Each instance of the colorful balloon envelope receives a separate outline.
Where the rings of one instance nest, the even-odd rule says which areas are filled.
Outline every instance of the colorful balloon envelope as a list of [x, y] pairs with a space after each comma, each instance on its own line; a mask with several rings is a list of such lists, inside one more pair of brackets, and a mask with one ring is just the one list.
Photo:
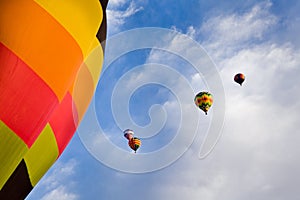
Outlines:
[[126, 129], [124, 132], [124, 137], [128, 139], [128, 140], [132, 139], [134, 134], [133, 130], [129, 129]]
[[234, 81], [241, 85], [242, 85], [243, 81], [244, 83], [245, 78], [244, 74], [240, 73], [236, 74], [234, 77]]
[[213, 99], [212, 95], [208, 92], [201, 92], [199, 93], [195, 96], [194, 101], [197, 107], [198, 107], [205, 112], [206, 115], [208, 111], [212, 105], [213, 101]]
[[128, 141], [128, 144], [132, 150], [134, 150], [136, 154], [137, 149], [141, 146], [141, 142], [139, 138], [134, 137], [133, 139], [132, 137], [132, 139]]
[[106, 24], [105, 9], [109, 0], [78, 0], [74, 1], [48, 0], [1, 0], [0, 5], [1, 9], [0, 16], [0, 129], [0, 199], [24, 199], [62, 153], [75, 132], [93, 96], [100, 74], [103, 60], [104, 46], [101, 42], [105, 41], [106, 33]]

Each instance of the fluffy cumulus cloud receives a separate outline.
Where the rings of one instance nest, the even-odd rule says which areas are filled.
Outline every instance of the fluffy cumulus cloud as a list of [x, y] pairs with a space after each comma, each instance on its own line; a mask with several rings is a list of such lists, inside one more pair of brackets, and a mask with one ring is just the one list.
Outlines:
[[[300, 138], [296, 131], [299, 127], [299, 117], [300, 103], [297, 101], [300, 97], [297, 87], [300, 83], [298, 78], [300, 61], [300, 52], [298, 48], [288, 43], [277, 43], [271, 40], [266, 40], [264, 34], [275, 26], [278, 19], [270, 11], [272, 4], [268, 1], [256, 5], [244, 13], [235, 13], [224, 16], [217, 16], [207, 20], [198, 31], [191, 27], [187, 30], [187, 34], [193, 36], [200, 34], [207, 35], [208, 40], [204, 42], [204, 46], [215, 61], [219, 69], [226, 95], [226, 118], [222, 137], [213, 152], [205, 160], [199, 160], [198, 157], [201, 141], [195, 142], [183, 158], [163, 171], [163, 175], [151, 186], [155, 192], [151, 193], [148, 199], [205, 199], [209, 200], [228, 199], [236, 200], [241, 199], [276, 199], [296, 199], [299, 173], [300, 161], [296, 158], [300, 151], [297, 147]], [[179, 63], [171, 55], [157, 51], [152, 51], [147, 62], [162, 63], [172, 67]], [[180, 38], [175, 38], [167, 45], [167, 49], [177, 49], [180, 53], [188, 49], [183, 43], [177, 43]], [[190, 73], [184, 74], [190, 81], [193, 88], [203, 84], [199, 75]], [[242, 87], [233, 82], [233, 76], [240, 71], [246, 75], [246, 80]], [[176, 105], [170, 98], [166, 106]], [[147, 74], [141, 73], [144, 79]], [[250, 42], [258, 39], [260, 42]]]
[[[209, 36], [209, 40], [205, 44], [210, 54], [217, 62], [223, 82], [226, 96], [226, 118], [222, 137], [213, 152], [204, 160], [197, 160], [197, 149], [194, 145], [182, 159], [168, 169], [170, 173], [156, 185], [157, 189], [155, 199], [204, 199], [209, 200], [230, 199], [235, 200], [242, 199], [246, 200], [251, 199], [265, 200], [267, 199], [298, 199], [299, 172], [300, 162], [298, 158], [300, 151], [298, 147], [300, 136], [296, 133], [299, 128], [299, 112], [300, 108], [298, 87], [300, 80], [297, 76], [300, 72], [300, 49], [288, 43], [277, 44], [275, 41], [263, 39], [264, 32], [276, 25], [276, 17], [268, 11], [272, 5], [268, 2], [264, 2], [253, 7], [250, 11], [243, 14], [235, 14], [224, 16], [218, 16], [206, 21], [201, 29], [207, 34], [215, 32], [215, 36]], [[242, 71], [247, 77], [242, 87], [233, 82], [233, 75]], [[223, 54], [229, 42], [237, 46], [244, 46], [240, 49], [234, 49], [231, 54]], [[253, 40], [259, 38], [261, 42], [245, 46], [244, 42]], [[234, 29], [242, 29], [236, 33]], [[233, 31], [233, 35], [228, 34]]]
[[108, 30], [109, 34], [113, 34], [119, 31], [126, 21], [126, 19], [130, 17], [140, 11], [143, 10], [143, 7], [138, 7], [134, 1], [130, 1], [128, 4], [128, 1], [122, 0], [115, 0], [113, 1], [109, 1], [108, 7], [107, 10]]
[[79, 199], [79, 196], [73, 190], [76, 185], [76, 184], [72, 179], [73, 176], [75, 172], [77, 164], [78, 164], [76, 160], [72, 159], [71, 159], [66, 162], [56, 162], [45, 177], [41, 179], [39, 183], [30, 194], [27, 198], [33, 199], [50, 200], [54, 199], [63, 200], [75, 200]]
[[210, 41], [215, 40], [214, 41], [221, 41], [227, 43], [235, 42], [235, 44], [239, 42], [251, 39], [258, 38], [262, 38], [262, 33], [276, 23], [276, 17], [269, 12], [269, 8], [273, 5], [269, 2], [262, 2], [254, 7], [246, 13], [241, 14], [235, 13], [237, 14], [230, 14], [223, 16], [218, 16], [211, 18], [204, 23], [201, 29], [203, 31], [207, 34], [209, 34]]
[[51, 200], [55, 199], [64, 200], [75, 200], [79, 199], [77, 195], [74, 194], [67, 191], [66, 187], [62, 186], [58, 186], [60, 187], [56, 188], [43, 196], [41, 199], [42, 200]]
[[121, 6], [125, 4], [126, 2], [126, 0], [110, 0], [109, 2], [109, 6], [112, 8], [116, 8]]
[[265, 33], [269, 31], [275, 25], [278, 20], [276, 16], [270, 12], [270, 10], [272, 3], [268, 1], [264, 1], [259, 3], [244, 13], [236, 13], [218, 16], [215, 16], [209, 19], [201, 26], [200, 31], [204, 36], [206, 40], [202, 43], [204, 44], [208, 50], [212, 50], [215, 53], [223, 54], [224, 57], [229, 56], [236, 51], [256, 41], [259, 41], [263, 39]]
[[[297, 133], [299, 129], [299, 113], [300, 108], [298, 87], [300, 80], [297, 76], [300, 72], [300, 52], [298, 47], [289, 43], [267, 40], [264, 34], [277, 25], [278, 19], [270, 10], [272, 5], [268, 0], [256, 5], [244, 13], [234, 13], [223, 16], [216, 16], [207, 20], [200, 29], [189, 27], [185, 33], [194, 38], [198, 35], [204, 35], [208, 38], [203, 44], [219, 68], [226, 96], [226, 116], [222, 136], [214, 150], [209, 156], [202, 160], [198, 159], [201, 141], [196, 139], [194, 143], [184, 156], [175, 163], [162, 171], [153, 173], [156, 181], [146, 178], [152, 189], [148, 192], [137, 192], [137, 194], [144, 195], [144, 199], [171, 199], [175, 200], [188, 199], [202, 199], [211, 200], [228, 199], [237, 200], [241, 199], [248, 200], [254, 199], [265, 200], [297, 199], [298, 195], [297, 187], [300, 183], [300, 162], [298, 158], [300, 137]], [[205, 82], [199, 74], [195, 74], [188, 70], [181, 70], [184, 65], [178, 66], [178, 61], [170, 52], [152, 51], [149, 56], [147, 62], [164, 64], [175, 68], [190, 81], [191, 87], [196, 90], [205, 89]], [[182, 53], [188, 49], [183, 43], [176, 43], [180, 38], [174, 38], [165, 48], [170, 49], [176, 49]], [[242, 87], [233, 82], [233, 77], [237, 72], [243, 72], [247, 77]], [[171, 97], [165, 104], [166, 109], [175, 112], [177, 105]], [[150, 75], [142, 72], [132, 78], [132, 82], [136, 78], [151, 79]], [[134, 187], [139, 191], [146, 186], [142, 184]], [[185, 91], [180, 85], [172, 84], [181, 91]], [[202, 124], [201, 128], [206, 129], [206, 124]]]

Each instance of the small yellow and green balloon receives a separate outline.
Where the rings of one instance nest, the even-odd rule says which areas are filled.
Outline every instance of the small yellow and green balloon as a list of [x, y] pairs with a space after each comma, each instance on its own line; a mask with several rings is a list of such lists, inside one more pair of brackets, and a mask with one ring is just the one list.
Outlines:
[[208, 109], [209, 110], [212, 105], [213, 101], [213, 99], [212, 95], [208, 92], [204, 91], [205, 92], [200, 92], [195, 96], [194, 101], [197, 107], [198, 107], [203, 111], [204, 111], [207, 116]]
[[124, 132], [124, 137], [128, 139], [128, 144], [131, 149], [135, 151], [135, 154], [137, 150], [141, 145], [141, 140], [138, 138], [133, 136], [134, 134], [133, 130], [129, 129], [126, 129]]
[[[213, 101], [213, 97], [212, 96], [209, 92], [203, 91], [204, 92], [200, 92], [195, 96], [194, 101], [197, 107], [198, 107], [205, 112], [206, 115], [208, 111], [212, 105]], [[239, 73], [234, 76], [234, 81], [239, 84], [242, 85], [242, 84], [245, 80], [245, 75], [241, 73]]]

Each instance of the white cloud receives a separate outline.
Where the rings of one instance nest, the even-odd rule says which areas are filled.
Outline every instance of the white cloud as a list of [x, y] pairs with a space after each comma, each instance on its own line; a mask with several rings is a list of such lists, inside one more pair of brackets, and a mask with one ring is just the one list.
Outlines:
[[[285, 79], [291, 78], [294, 85], [300, 85], [300, 80], [296, 77], [300, 72], [300, 68], [291, 67], [298, 62], [300, 66], [299, 54], [292, 49], [285, 49], [285, 47], [277, 47], [276, 51], [281, 52], [280, 57], [284, 57], [288, 52], [292, 53], [287, 58], [282, 60], [278, 66], [288, 64], [286, 69], [277, 68], [273, 74], [274, 67], [263, 66], [263, 59], [259, 60], [254, 57], [248, 60], [255, 60], [258, 66], [247, 70], [248, 80], [242, 87], [232, 81], [233, 70], [229, 67], [223, 69], [221, 73], [222, 77], [226, 77], [224, 84], [226, 95], [226, 121], [222, 137], [212, 154], [204, 160], [196, 160], [196, 153], [188, 153], [174, 165], [166, 170], [167, 174], [157, 184], [155, 199], [171, 199], [175, 200], [186, 199], [204, 199], [209, 200], [230, 199], [235, 200], [242, 199], [246, 200], [250, 199], [265, 200], [296, 199], [299, 190], [293, 186], [299, 184], [299, 171], [300, 163], [298, 157], [300, 151], [298, 147], [300, 136], [296, 133], [299, 128], [299, 115], [300, 105], [297, 101], [300, 97], [297, 87], [288, 88], [284, 83]], [[279, 55], [270, 53], [265, 47], [265, 54], [270, 54], [269, 60], [277, 60]], [[227, 58], [229, 62], [237, 59], [244, 60], [241, 53], [231, 59]], [[271, 87], [274, 83], [284, 82], [276, 88]], [[259, 78], [252, 77], [260, 70]], [[256, 50], [254, 49], [247, 49], [249, 53]], [[272, 92], [264, 92], [264, 90], [272, 90]], [[261, 71], [262, 67], [266, 68]]]
[[108, 3], [109, 7], [114, 8], [123, 6], [127, 1], [128, 0], [109, 0], [109, 5]]
[[196, 35], [197, 30], [196, 30], [194, 26], [191, 26], [187, 27], [186, 33], [183, 33], [185, 32], [179, 29], [175, 26], [172, 26], [171, 29], [175, 31], [179, 32], [183, 34], [185, 34], [190, 37], [194, 39]]
[[187, 33], [186, 34], [192, 38], [195, 38], [196, 33], [196, 29], [192, 26], [189, 26], [187, 30]]
[[233, 80], [233, 76], [235, 73], [242, 72], [246, 74], [245, 87], [247, 87], [248, 93], [261, 94], [267, 94], [272, 95], [272, 93], [276, 92], [277, 88], [285, 88], [285, 92], [286, 92], [296, 86], [296, 74], [300, 61], [299, 57], [300, 53], [298, 50], [292, 48], [290, 45], [286, 44], [280, 46], [275, 44], [269, 43], [266, 43], [259, 45], [242, 50], [236, 53], [236, 55], [223, 60], [219, 62], [219, 65], [222, 70], [222, 74], [223, 80], [225, 84], [229, 84]]
[[[241, 199], [246, 200], [254, 199], [259, 200], [266, 200], [297, 199], [300, 173], [299, 148], [300, 137], [297, 131], [300, 127], [299, 121], [300, 99], [299, 87], [300, 81], [298, 77], [300, 73], [300, 52], [289, 44], [277, 44], [270, 41], [265, 41], [261, 38], [266, 31], [276, 25], [276, 17], [268, 11], [271, 5], [268, 1], [254, 6], [251, 11], [241, 15], [236, 14], [209, 19], [205, 25], [206, 30], [215, 31], [216, 35], [210, 37], [206, 44], [210, 52], [217, 61], [221, 69], [220, 74], [223, 80], [226, 96], [226, 120], [222, 138], [211, 155], [203, 160], [197, 160], [197, 152], [192, 152], [199, 147], [200, 143], [195, 143], [186, 155], [173, 165], [167, 168], [157, 183], [152, 185], [154, 191], [148, 199], [171, 199], [175, 200], [188, 199], [200, 199], [213, 200], [226, 199], [237, 200]], [[243, 72], [246, 76], [246, 81], [242, 87], [233, 82], [233, 75], [238, 72]], [[159, 62], [163, 60], [173, 64], [165, 54], [157, 54], [153, 51], [148, 61]], [[222, 52], [227, 48], [225, 44], [233, 45], [229, 55]], [[252, 43], [246, 47], [245, 43], [254, 39], [262, 39], [260, 43]], [[191, 79], [194, 85], [201, 78], [197, 75], [192, 75]], [[186, 47], [174, 42], [169, 45], [184, 50]], [[235, 32], [230, 36], [232, 26], [234, 26]], [[220, 23], [221, 27], [214, 27]], [[169, 102], [171, 110], [173, 104]]]
[[66, 187], [62, 186], [58, 186], [60, 187], [56, 188], [42, 197], [41, 200], [55, 200], [53, 199], [58, 200], [75, 200], [79, 199], [78, 196], [72, 193], [68, 192], [68, 188], [67, 190]]
[[74, 185], [76, 185], [76, 183], [75, 182], [70, 180], [71, 178], [75, 173], [75, 172], [78, 162], [72, 158], [65, 163], [59, 161], [58, 160], [41, 180], [28, 197], [33, 198], [45, 200], [55, 199], [60, 200], [74, 200], [78, 199], [78, 195], [72, 190]]
[[[150, 185], [140, 184], [135, 185], [136, 194], [142, 195], [145, 200], [155, 199], [159, 200], [166, 199], [178, 200], [185, 199], [194, 199], [217, 200], [223, 199], [240, 200], [266, 200], [297, 199], [300, 173], [299, 148], [300, 137], [297, 131], [300, 127], [299, 123], [300, 97], [298, 86], [300, 82], [299, 76], [300, 72], [300, 52], [288, 43], [280, 44], [265, 39], [264, 34], [277, 25], [278, 18], [270, 12], [271, 4], [268, 0], [258, 4], [244, 14], [235, 13], [231, 15], [213, 17], [207, 20], [200, 31], [210, 35], [204, 44], [212, 58], [217, 62], [223, 82], [226, 96], [226, 119], [222, 137], [212, 153], [203, 160], [198, 160], [198, 153], [200, 149], [201, 140], [197, 140], [182, 158], [166, 169], [139, 177], [135, 176], [133, 180], [141, 183], [146, 182]], [[158, 51], [152, 51], [147, 62], [164, 64], [177, 69], [184, 68], [181, 66], [176, 68], [177, 60], [169, 54]], [[190, 82], [195, 91], [201, 90], [205, 88], [204, 82], [199, 74], [194, 74], [187, 70], [180, 71]], [[192, 49], [178, 38], [175, 38], [165, 45], [170, 50], [175, 49], [183, 54]], [[246, 75], [246, 80], [242, 87], [233, 81], [233, 76], [240, 71]], [[177, 112], [176, 108], [178, 104], [171, 98], [164, 105], [168, 111]], [[141, 73], [132, 78], [132, 81], [150, 79], [150, 73]], [[191, 27], [185, 32], [190, 36], [194, 37], [199, 34], [195, 28]], [[180, 91], [185, 92], [181, 85], [172, 84]], [[127, 193], [122, 197], [128, 200], [131, 194]], [[259, 40], [260, 43], [250, 42]], [[203, 117], [203, 122], [208, 119]]]
[[135, 3], [134, 1], [131, 1], [128, 7], [124, 10], [123, 10], [119, 7], [125, 5], [126, 1], [120, 0], [115, 0], [117, 1], [110, 2], [107, 9], [107, 18], [108, 30], [109, 34], [112, 34], [117, 32], [120, 30], [121, 26], [125, 24], [126, 20], [138, 12], [144, 9], [142, 8], [144, 7], [138, 7]]
[[246, 45], [250, 42], [254, 40], [258, 40], [263, 39], [264, 34], [269, 31], [270, 28], [276, 24], [278, 20], [276, 16], [271, 13], [270, 10], [272, 3], [268, 1], [263, 1], [255, 6], [247, 12], [241, 14], [235, 13], [227, 15], [213, 17], [209, 19], [201, 26], [200, 30], [202, 34], [206, 36], [206, 41], [202, 44], [210, 51], [214, 51], [214, 52], [224, 56], [230, 56], [234, 51], [238, 50]]
[[38, 184], [45, 186], [46, 186], [47, 190], [52, 190], [52, 189], [57, 187], [65, 180], [70, 176], [74, 174], [75, 166], [76, 168], [77, 163], [73, 158], [66, 163], [62, 163], [60, 162], [55, 163], [54, 167], [52, 170], [51, 174], [46, 177]]

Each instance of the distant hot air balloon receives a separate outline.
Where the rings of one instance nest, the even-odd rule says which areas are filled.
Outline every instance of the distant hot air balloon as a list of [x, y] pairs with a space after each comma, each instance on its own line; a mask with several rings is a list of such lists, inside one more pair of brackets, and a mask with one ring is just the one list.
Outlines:
[[105, 10], [109, 0], [78, 0], [74, 1], [46, 0], [1, 0], [0, 5], [1, 9], [0, 16], [0, 129], [0, 199], [25, 199], [28, 194], [62, 153], [72, 137], [87, 108], [94, 93], [100, 74], [103, 60], [104, 46], [101, 42], [105, 41], [106, 33], [106, 17]]
[[141, 146], [141, 142], [139, 138], [133, 137], [135, 138], [133, 138], [128, 141], [128, 146], [129, 144], [130, 148], [134, 150], [136, 154], [137, 149]]
[[205, 112], [206, 115], [207, 113], [207, 112], [210, 108], [213, 102], [213, 99], [211, 94], [207, 92], [201, 92], [199, 93], [195, 96], [194, 101], [197, 107], [198, 107]]
[[241, 85], [242, 85], [243, 81], [244, 83], [245, 78], [244, 74], [240, 73], [236, 74], [234, 77], [234, 81]]
[[131, 140], [132, 139], [134, 134], [133, 130], [129, 129], [126, 129], [124, 132], [124, 137], [125, 137], [129, 140]]

